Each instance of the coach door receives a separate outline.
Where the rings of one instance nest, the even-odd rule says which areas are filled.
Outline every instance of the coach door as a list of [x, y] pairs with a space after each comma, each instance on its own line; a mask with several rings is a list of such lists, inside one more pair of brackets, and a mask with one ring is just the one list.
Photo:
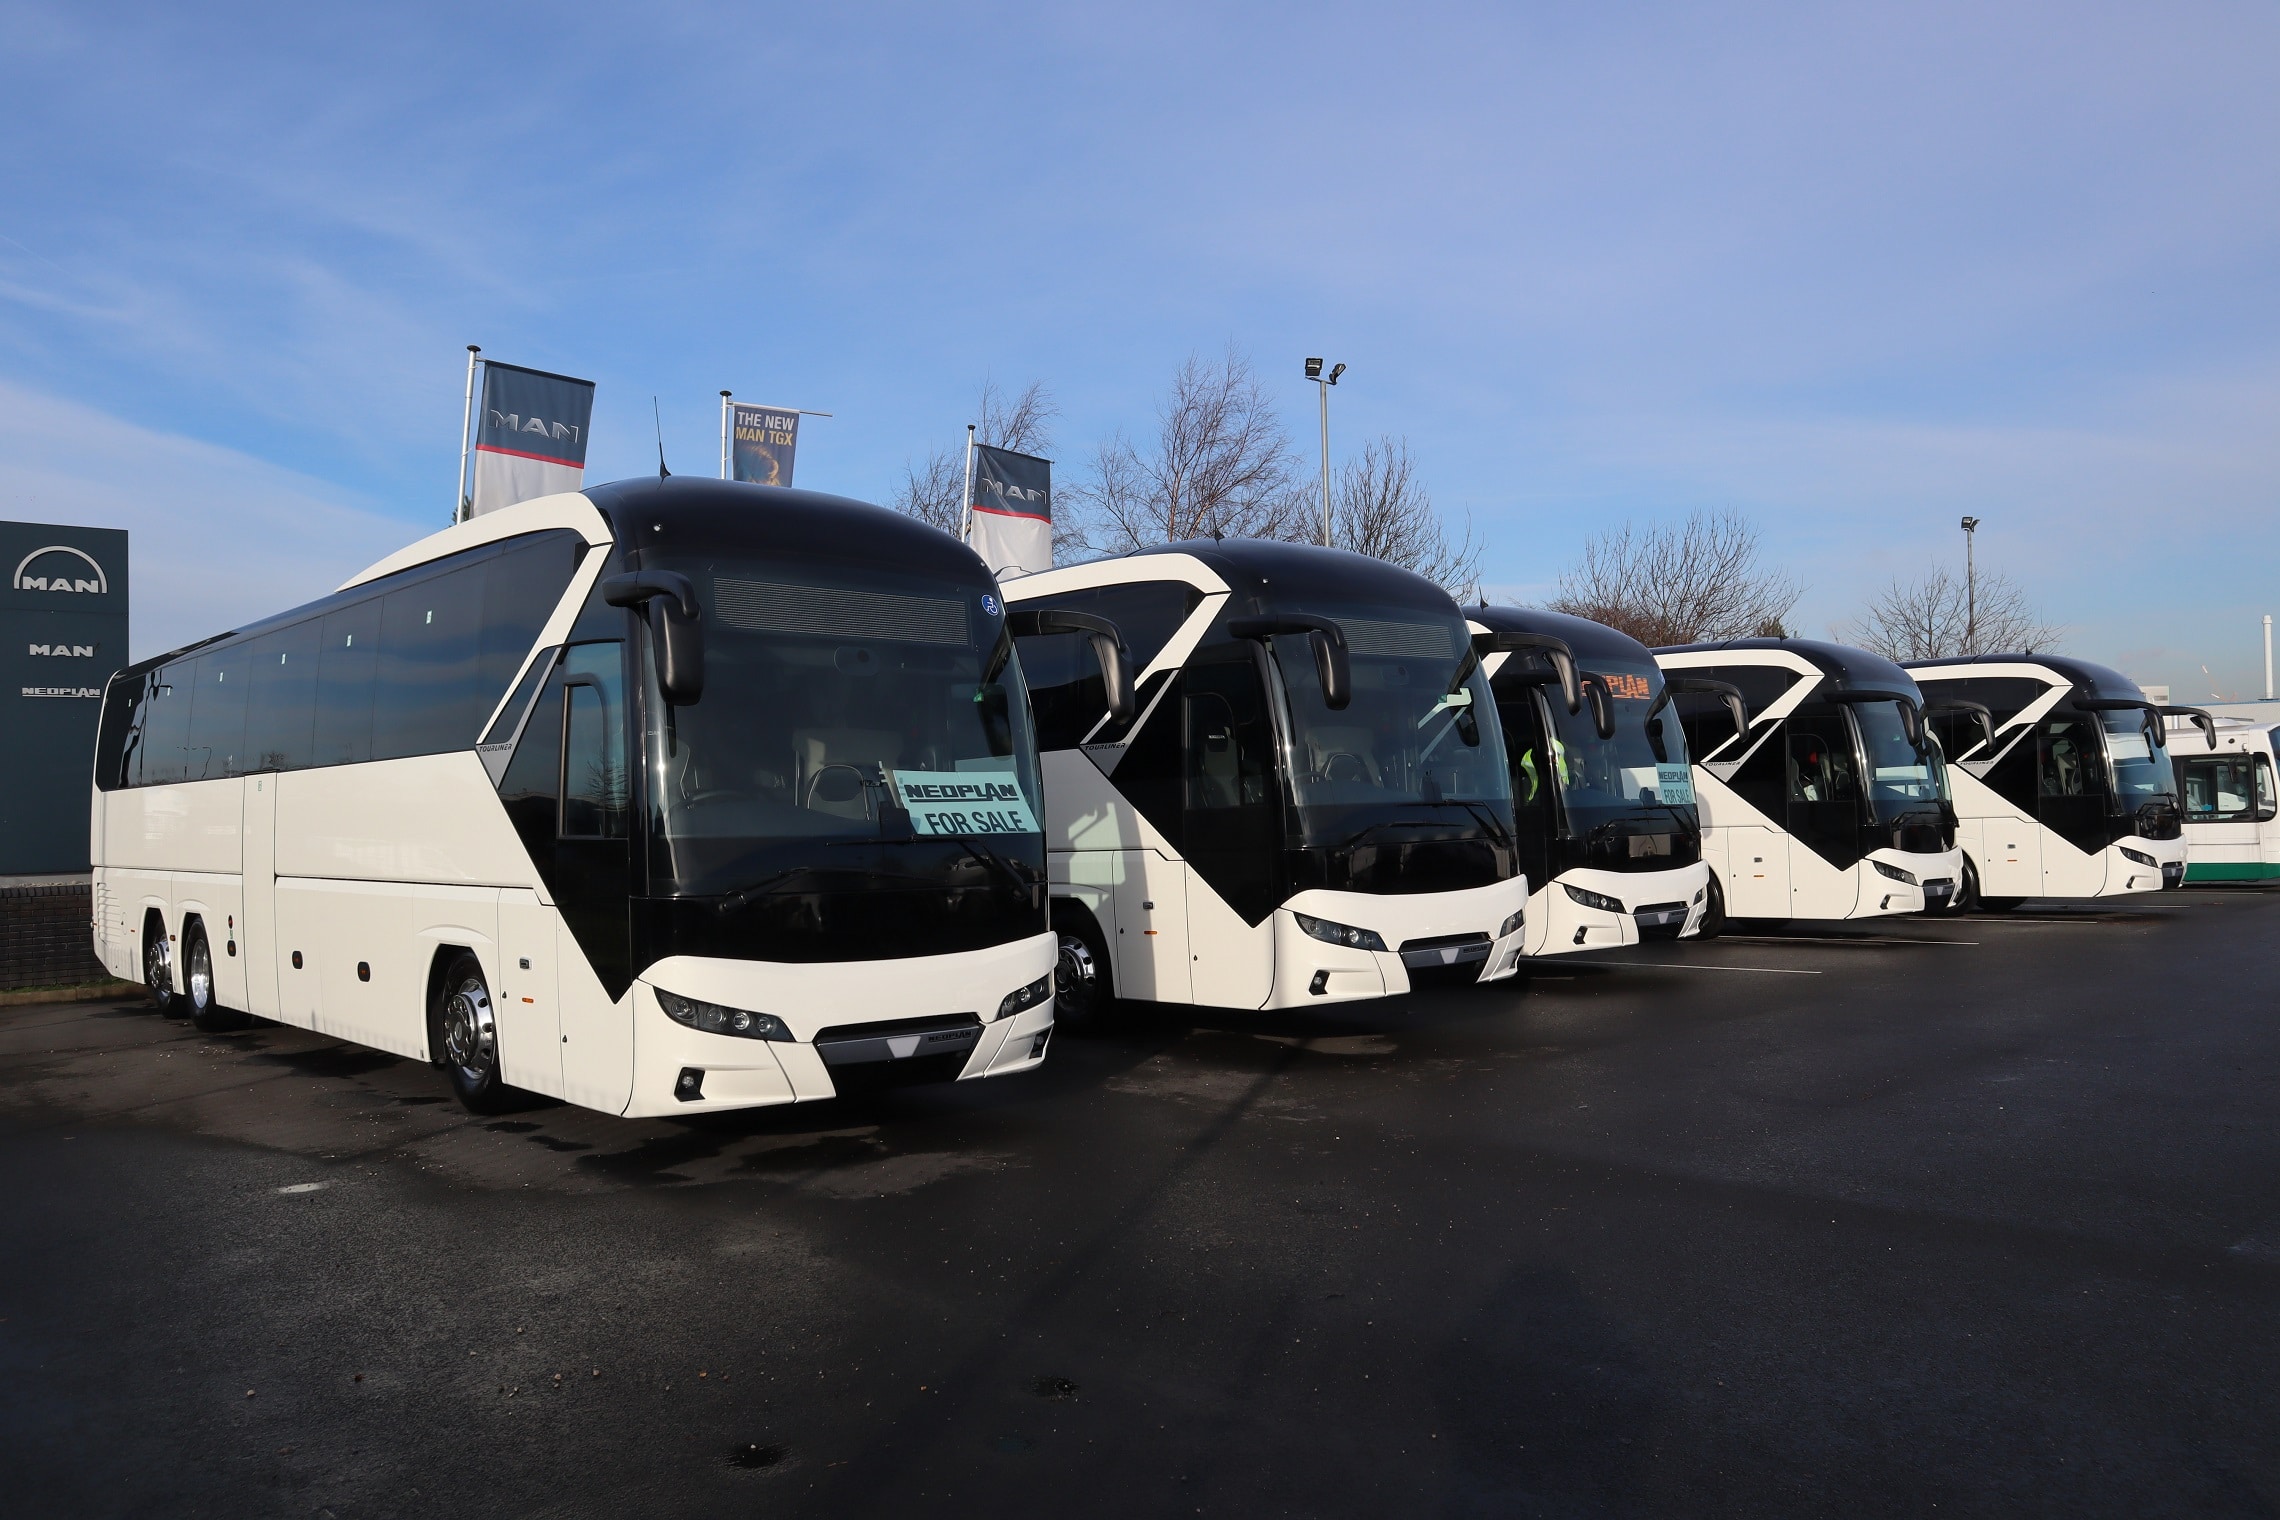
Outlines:
[[630, 1094], [632, 1054], [630, 1011], [618, 1000], [630, 979], [629, 900], [631, 882], [629, 724], [621, 642], [577, 644], [566, 649], [560, 671], [562, 753], [553, 887], [565, 930], [584, 953], [558, 961], [564, 1093], [573, 1101], [608, 1111], [621, 1110]]
[[274, 774], [254, 774], [243, 779], [243, 909], [233, 948], [244, 964], [246, 1012], [272, 1018], [279, 1016], [277, 895], [275, 866], [278, 777]]
[[1281, 804], [1274, 771], [1275, 740], [1254, 648], [1238, 645], [1239, 658], [1192, 663], [1182, 675], [1183, 763], [1183, 850], [1191, 872], [1187, 922], [1195, 1002], [1215, 1006], [1258, 1007], [1273, 990], [1273, 936], [1256, 928], [1281, 901]]

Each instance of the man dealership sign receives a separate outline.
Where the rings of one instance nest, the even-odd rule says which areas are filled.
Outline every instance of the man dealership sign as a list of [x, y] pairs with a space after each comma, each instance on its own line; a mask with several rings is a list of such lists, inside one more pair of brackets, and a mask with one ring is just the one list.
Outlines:
[[0, 521], [0, 568], [8, 577], [0, 589], [0, 704], [4, 704], [0, 750], [0, 876], [81, 872], [89, 868], [88, 801], [95, 736], [103, 691], [109, 676], [128, 662], [128, 535], [125, 531]]

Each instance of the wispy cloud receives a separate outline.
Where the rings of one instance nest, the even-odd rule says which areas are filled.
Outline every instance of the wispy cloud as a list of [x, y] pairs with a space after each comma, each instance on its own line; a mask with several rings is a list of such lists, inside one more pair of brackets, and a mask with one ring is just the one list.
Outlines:
[[359, 570], [419, 535], [420, 528], [375, 513], [332, 487], [226, 448], [149, 429], [122, 418], [0, 381], [0, 493], [15, 518], [128, 529], [133, 610], [132, 649], [138, 659], [326, 594]]

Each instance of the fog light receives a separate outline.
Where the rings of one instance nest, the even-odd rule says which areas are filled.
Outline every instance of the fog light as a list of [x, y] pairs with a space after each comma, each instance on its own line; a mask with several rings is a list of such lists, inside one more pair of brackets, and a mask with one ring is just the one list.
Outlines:
[[1572, 900], [1581, 905], [1598, 911], [1621, 914], [1625, 911], [1622, 903], [1614, 897], [1584, 889], [1570, 883], [1561, 882], [1563, 889]]
[[661, 989], [654, 989], [660, 1007], [669, 1017], [685, 1026], [704, 1032], [766, 1040], [791, 1041], [793, 1036], [784, 1022], [770, 1014], [735, 1008], [689, 998]]
[[1525, 910], [1523, 909], [1509, 916], [1502, 924], [1496, 937], [1501, 938], [1519, 931], [1525, 926]]
[[1309, 936], [1331, 944], [1380, 952], [1388, 951], [1388, 947], [1380, 935], [1372, 931], [1316, 918], [1303, 913], [1293, 913], [1298, 926]]
[[702, 1088], [706, 1073], [703, 1069], [682, 1068], [676, 1083], [675, 1092], [676, 1099], [684, 1102], [700, 1100], [703, 1095]]
[[1917, 878], [1913, 873], [1880, 860], [1871, 859], [1870, 863], [1878, 873], [1886, 877], [1912, 886], [1917, 885]]
[[1049, 973], [1007, 995], [1000, 1004], [996, 1017], [1003, 1018], [1050, 1000], [1053, 995], [1053, 976]]
[[1043, 1056], [1046, 1050], [1052, 1031], [1048, 1029], [1039, 1032], [1033, 1037], [1030, 1057], [1034, 1059]]
[[2150, 855], [2127, 846], [2121, 846], [2118, 851], [2124, 858], [2145, 867], [2159, 869], [2159, 862]]

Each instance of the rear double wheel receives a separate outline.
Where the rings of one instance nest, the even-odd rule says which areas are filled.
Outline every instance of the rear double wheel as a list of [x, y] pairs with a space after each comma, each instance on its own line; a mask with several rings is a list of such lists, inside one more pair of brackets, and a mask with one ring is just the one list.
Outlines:
[[523, 1095], [505, 1084], [500, 1074], [498, 1033], [492, 997], [479, 959], [469, 951], [456, 952], [437, 980], [430, 1012], [431, 1047], [461, 1105], [475, 1114], [494, 1114], [511, 1108]]
[[146, 987], [153, 1010], [167, 1017], [179, 1017], [173, 970], [173, 942], [166, 930], [163, 920], [153, 913], [146, 922], [143, 940], [143, 967]]

